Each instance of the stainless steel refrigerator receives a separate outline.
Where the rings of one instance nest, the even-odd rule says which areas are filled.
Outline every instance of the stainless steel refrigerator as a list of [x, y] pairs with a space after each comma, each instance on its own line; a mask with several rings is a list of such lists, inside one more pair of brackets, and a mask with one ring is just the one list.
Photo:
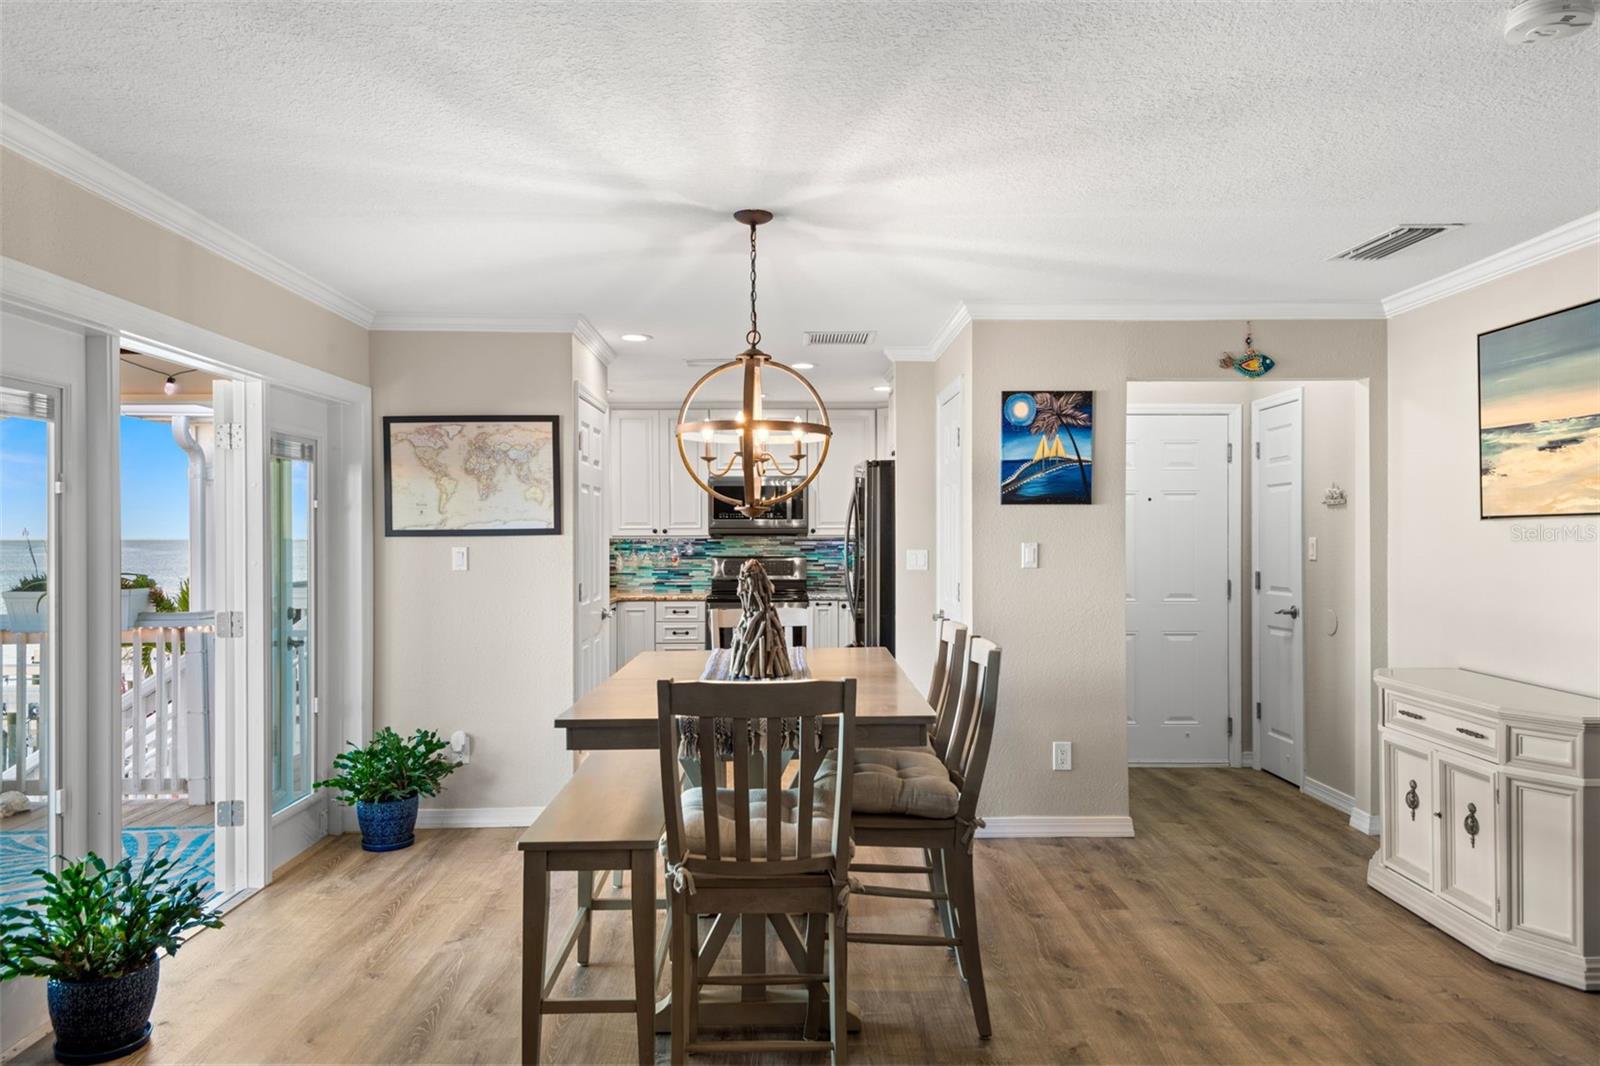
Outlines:
[[859, 464], [855, 469], [854, 488], [846, 525], [846, 554], [847, 588], [853, 632], [844, 635], [849, 646], [883, 646], [893, 653], [895, 646], [895, 548], [894, 525], [895, 497], [894, 461], [874, 460]]

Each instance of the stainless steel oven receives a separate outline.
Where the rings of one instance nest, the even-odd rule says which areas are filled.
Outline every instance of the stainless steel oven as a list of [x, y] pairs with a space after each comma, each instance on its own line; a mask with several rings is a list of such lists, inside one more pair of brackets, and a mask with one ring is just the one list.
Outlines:
[[[808, 492], [801, 493], [766, 510], [755, 517], [747, 517], [738, 511], [735, 505], [714, 497], [709, 497], [709, 534], [716, 535], [803, 535], [808, 534], [806, 505]], [[744, 483], [741, 477], [713, 478], [710, 486], [719, 493], [740, 501], [744, 500]], [[768, 479], [764, 484], [763, 495], [774, 495], [789, 491], [799, 483], [799, 479]]]

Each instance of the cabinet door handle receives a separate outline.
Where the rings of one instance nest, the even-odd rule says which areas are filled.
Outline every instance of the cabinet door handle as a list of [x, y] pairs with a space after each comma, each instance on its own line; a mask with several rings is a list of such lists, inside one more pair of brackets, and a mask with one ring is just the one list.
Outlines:
[[1477, 809], [1475, 803], [1468, 802], [1467, 807], [1467, 813], [1463, 822], [1463, 826], [1469, 837], [1470, 846], [1475, 849], [1476, 836], [1481, 829], [1476, 815]]
[[1412, 822], [1416, 817], [1416, 812], [1420, 805], [1420, 798], [1417, 792], [1417, 781], [1413, 779], [1409, 781], [1409, 789], [1405, 794], [1404, 799], [1405, 805], [1409, 808]]
[[1456, 727], [1457, 732], [1476, 739], [1483, 740], [1488, 739], [1486, 735], [1482, 733], [1462, 727]]
[[1425, 720], [1425, 716], [1408, 711], [1400, 708], [1396, 708], [1396, 713], [1400, 716], [1417, 720]]

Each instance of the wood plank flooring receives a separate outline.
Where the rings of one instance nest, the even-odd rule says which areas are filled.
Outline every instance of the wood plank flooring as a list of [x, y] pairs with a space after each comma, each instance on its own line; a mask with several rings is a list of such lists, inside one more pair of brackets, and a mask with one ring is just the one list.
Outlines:
[[[1341, 814], [1254, 770], [1135, 770], [1129, 775], [1136, 839], [979, 841], [978, 886], [994, 1039], [980, 1043], [954, 962], [940, 950], [851, 946], [850, 993], [867, 1026], [849, 1047], [856, 1062], [937, 1063], [1193, 1062], [1590, 1063], [1600, 1058], [1600, 999], [1489, 963], [1364, 886], [1365, 865], [1377, 842], [1348, 828]], [[227, 929], [202, 933], [164, 966], [153, 1043], [131, 1062], [271, 1063], [513, 1062], [518, 1054], [519, 865], [515, 830], [425, 831], [410, 851], [365, 855], [352, 835], [331, 841], [229, 917]], [[634, 1058], [633, 1028], [621, 1016], [565, 1016], [546, 1020], [548, 1062], [623, 1063]], [[631, 995], [631, 958], [625, 912], [597, 918], [591, 967], [563, 975], [561, 994]], [[923, 903], [856, 896], [850, 908], [855, 927], [932, 932], [934, 915]], [[551, 926], [563, 930], [573, 901], [572, 878], [561, 876]], [[47, 1062], [47, 1041], [29, 1050], [21, 1061]]]

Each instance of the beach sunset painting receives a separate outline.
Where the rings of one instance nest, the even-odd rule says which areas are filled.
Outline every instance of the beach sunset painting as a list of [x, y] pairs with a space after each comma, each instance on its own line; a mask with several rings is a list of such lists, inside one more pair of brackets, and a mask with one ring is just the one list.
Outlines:
[[1479, 335], [1480, 475], [1481, 518], [1600, 514], [1600, 300]]

